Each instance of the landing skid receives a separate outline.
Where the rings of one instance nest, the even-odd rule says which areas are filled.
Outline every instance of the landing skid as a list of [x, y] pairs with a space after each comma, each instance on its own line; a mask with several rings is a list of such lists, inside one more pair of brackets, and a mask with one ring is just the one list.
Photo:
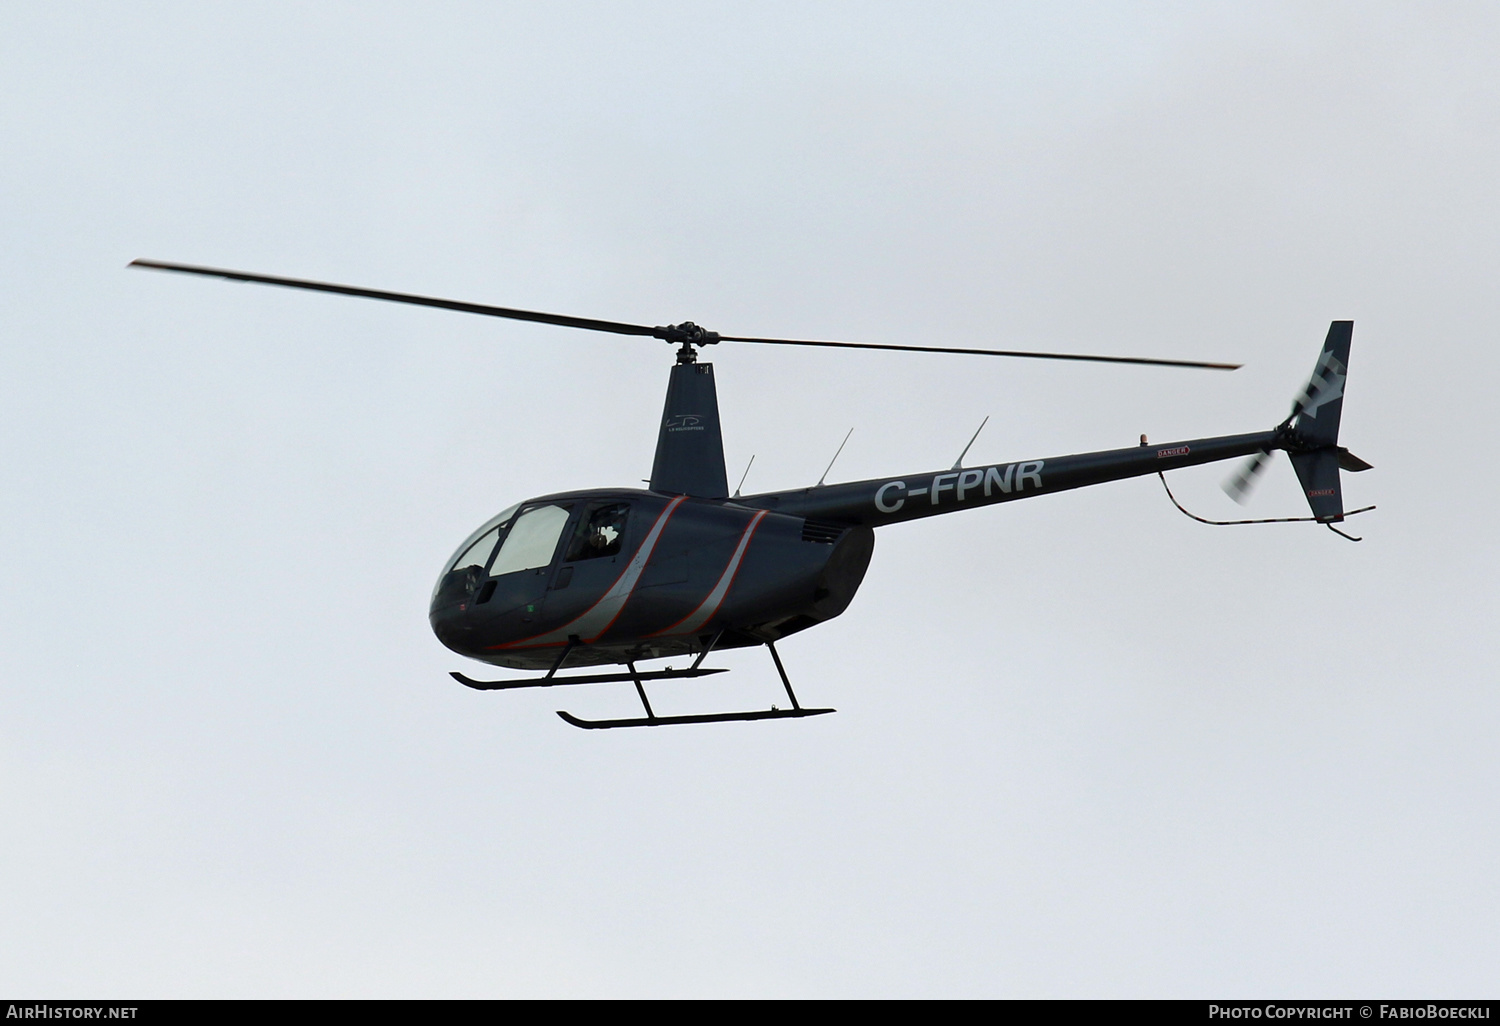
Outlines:
[[726, 668], [701, 668], [701, 664], [723, 635], [722, 630], [704, 648], [688, 669], [638, 672], [633, 662], [626, 662], [629, 672], [560, 677], [556, 675], [570, 653], [582, 644], [578, 638], [572, 636], [545, 677], [495, 681], [476, 680], [456, 671], [450, 674], [460, 683], [477, 690], [500, 690], [632, 681], [646, 713], [644, 717], [598, 720], [583, 719], [561, 709], [556, 712], [565, 722], [582, 729], [610, 729], [620, 727], [652, 726], [794, 718], [802, 718], [836, 712], [831, 708], [804, 709], [798, 702], [779, 656], [771, 642], [766, 643], [792, 706], [788, 709], [753, 710], [703, 714], [657, 716], [652, 709], [644, 687], [646, 681], [685, 679], [727, 672]]
[[783, 710], [774, 709], [768, 710], [706, 714], [614, 719], [610, 720], [586, 720], [560, 710], [556, 712], [564, 721], [574, 726], [586, 729], [607, 729], [619, 727], [656, 726], [680, 724], [761, 720], [766, 719], [799, 718], [836, 712], [833, 708], [807, 709], [800, 708]]

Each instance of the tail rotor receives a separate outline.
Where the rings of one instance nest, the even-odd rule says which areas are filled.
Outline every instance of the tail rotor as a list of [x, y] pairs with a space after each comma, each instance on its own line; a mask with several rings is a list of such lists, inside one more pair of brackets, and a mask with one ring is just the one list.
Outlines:
[[1232, 477], [1223, 483], [1222, 488], [1235, 502], [1244, 505], [1248, 500], [1260, 476], [1271, 460], [1272, 454], [1270, 450], [1262, 450], [1249, 458]]

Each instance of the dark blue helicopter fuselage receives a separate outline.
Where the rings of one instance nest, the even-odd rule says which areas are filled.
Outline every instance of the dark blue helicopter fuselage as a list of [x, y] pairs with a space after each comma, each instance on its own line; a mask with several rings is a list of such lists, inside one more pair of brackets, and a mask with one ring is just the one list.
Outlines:
[[[873, 550], [873, 533], [868, 527], [810, 524], [806, 519], [735, 503], [631, 490], [594, 490], [541, 497], [507, 511], [465, 543], [435, 589], [429, 618], [439, 639], [453, 651], [493, 664], [517, 668], [548, 668], [571, 638], [575, 646], [568, 665], [612, 663], [698, 652], [709, 638], [723, 633], [716, 647], [739, 647], [772, 641], [841, 614], [862, 580]], [[507, 560], [517, 544], [536, 544], [523, 520], [545, 525], [540, 544], [551, 549], [543, 565], [510, 569]], [[602, 513], [617, 533], [599, 552], [589, 548]]]

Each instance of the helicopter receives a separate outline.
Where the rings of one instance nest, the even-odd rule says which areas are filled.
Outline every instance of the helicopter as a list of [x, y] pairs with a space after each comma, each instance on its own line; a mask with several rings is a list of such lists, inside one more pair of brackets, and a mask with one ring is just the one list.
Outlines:
[[[558, 710], [567, 724], [590, 729], [812, 717], [836, 711], [799, 704], [775, 643], [843, 614], [859, 589], [874, 552], [874, 528], [1143, 475], [1182, 468], [1249, 456], [1224, 489], [1242, 502], [1274, 452], [1287, 451], [1311, 509], [1310, 517], [1215, 522], [1189, 513], [1166, 488], [1175, 506], [1194, 519], [1215, 525], [1312, 520], [1355, 542], [1335, 525], [1372, 508], [1344, 511], [1340, 472], [1372, 469], [1337, 443], [1354, 322], [1332, 321], [1312, 375], [1284, 420], [1269, 430], [1152, 445], [1145, 435], [1135, 447], [980, 466], [964, 466], [965, 449], [950, 468], [748, 495], [728, 490], [713, 364], [698, 361], [699, 349], [724, 342], [1133, 364], [1233, 371], [1237, 364], [1115, 356], [719, 335], [690, 322], [655, 327], [479, 304], [323, 282], [140, 259], [128, 266], [412, 304], [509, 319], [659, 339], [676, 346], [650, 478], [645, 489], [603, 488], [542, 495], [511, 505], [476, 529], [445, 563], [431, 596], [428, 619], [438, 640], [452, 652], [492, 665], [542, 675], [483, 681], [454, 670], [454, 680], [483, 691], [633, 682], [644, 716], [592, 721]], [[762, 646], [768, 649], [790, 707], [660, 716], [651, 707], [645, 682], [697, 678], [728, 671], [702, 665], [713, 651]], [[664, 658], [691, 659], [684, 669], [639, 670], [636, 662]], [[563, 673], [559, 671], [623, 665], [625, 672]]]

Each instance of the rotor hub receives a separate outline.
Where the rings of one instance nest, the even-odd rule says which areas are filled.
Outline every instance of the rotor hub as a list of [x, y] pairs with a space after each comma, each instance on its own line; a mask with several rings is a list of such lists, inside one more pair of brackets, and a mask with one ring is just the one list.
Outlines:
[[690, 321], [663, 327], [658, 325], [653, 331], [654, 336], [680, 347], [677, 354], [679, 364], [696, 362], [695, 346], [704, 346], [718, 343], [721, 337], [718, 333], [709, 331]]

